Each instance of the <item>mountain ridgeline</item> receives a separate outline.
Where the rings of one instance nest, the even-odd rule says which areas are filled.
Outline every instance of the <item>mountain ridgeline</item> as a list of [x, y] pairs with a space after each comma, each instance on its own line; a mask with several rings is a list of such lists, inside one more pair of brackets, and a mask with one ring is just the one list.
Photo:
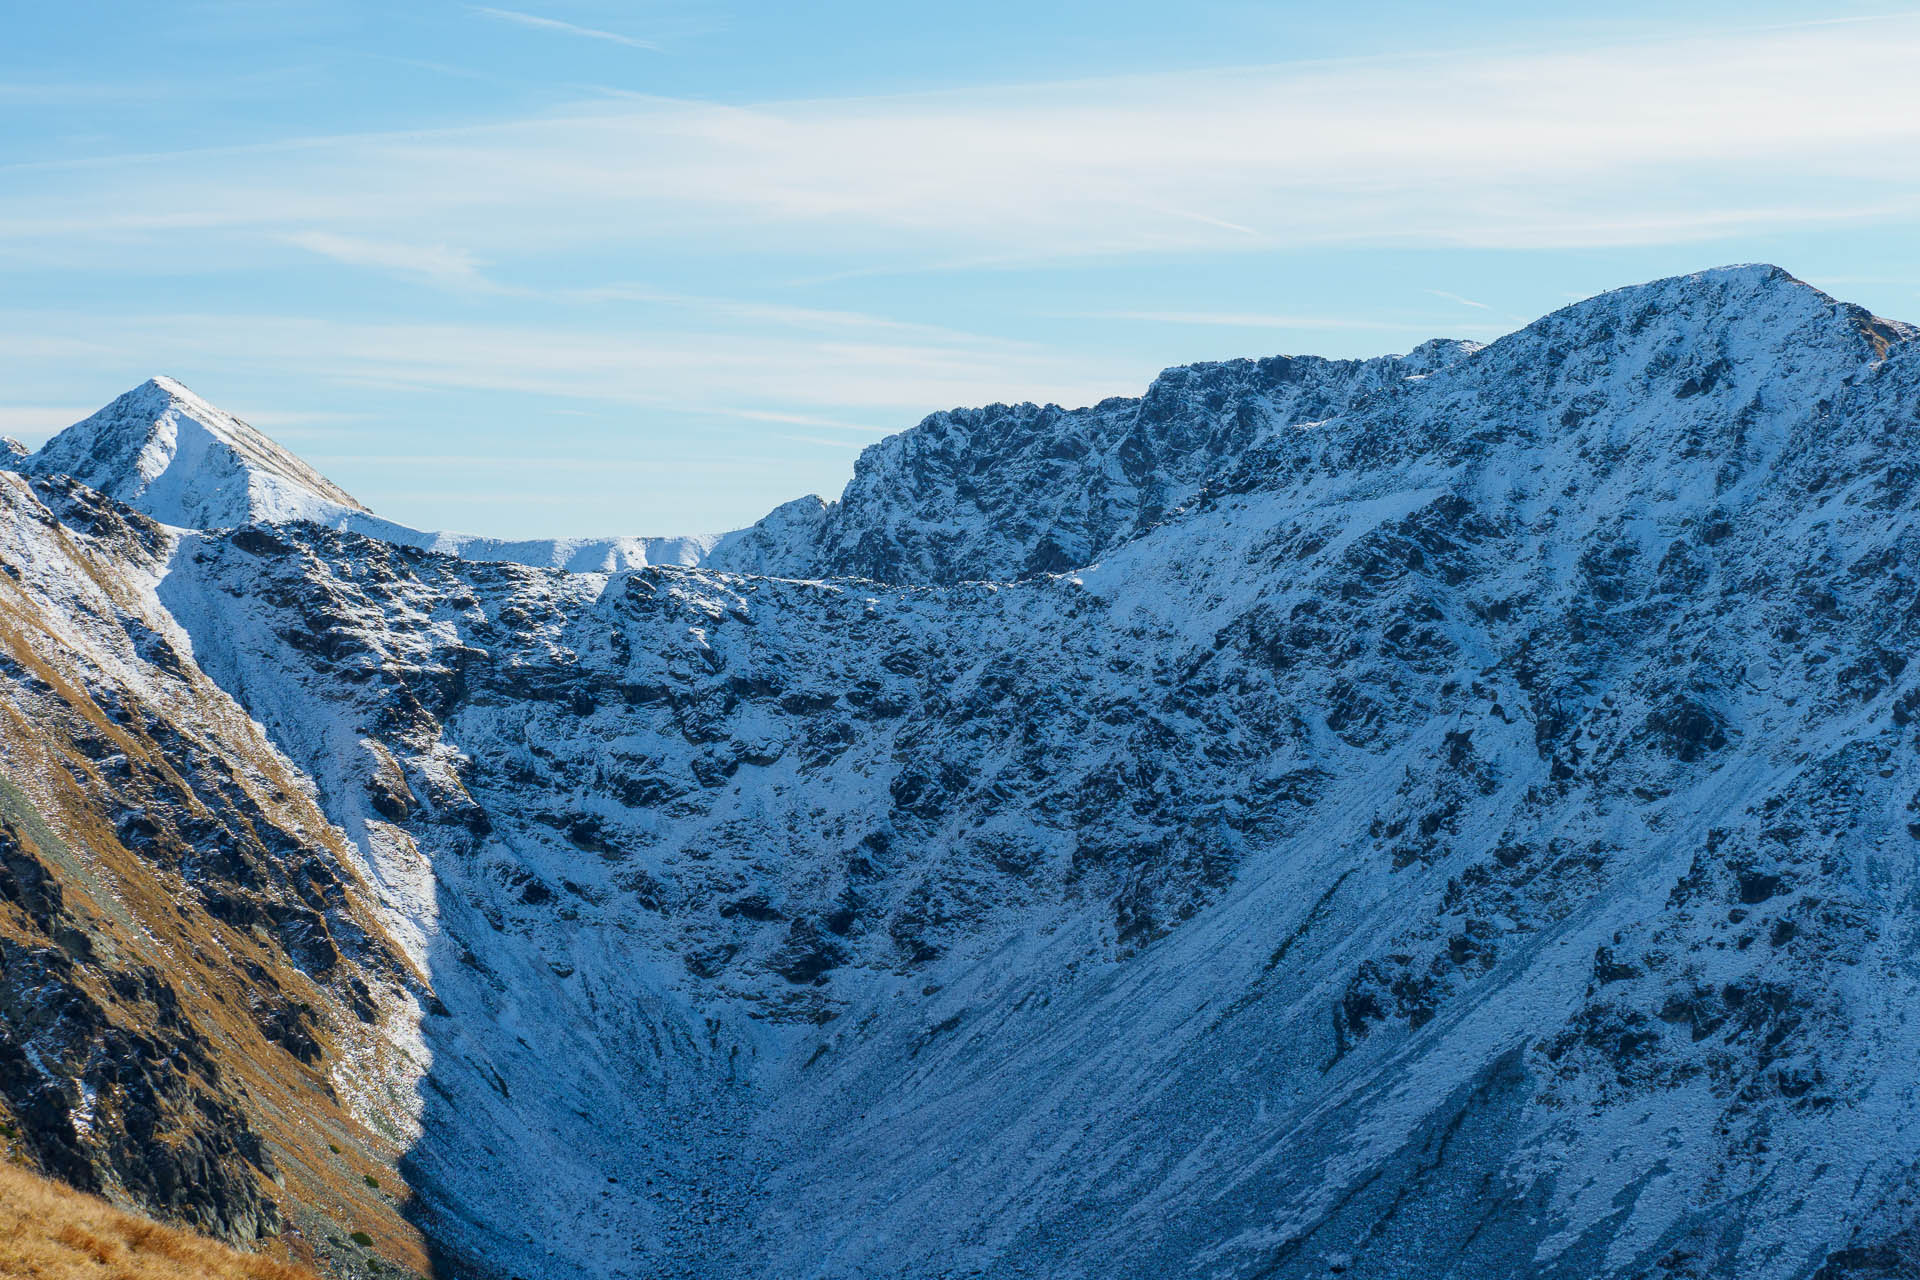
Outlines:
[[1484, 346], [1444, 341], [1373, 361], [1272, 358], [1169, 369], [1140, 399], [943, 412], [867, 450], [838, 502], [803, 499], [723, 538], [502, 544], [380, 520], [259, 434], [165, 379], [146, 384], [33, 454], [0, 454], [0, 1129], [15, 1156], [80, 1187], [350, 1276], [426, 1271], [449, 1278], [1143, 1277], [1883, 1280], [1920, 1273], [1920, 600], [1920, 331], [1833, 300], [1774, 267], [1734, 267], [1613, 291]]

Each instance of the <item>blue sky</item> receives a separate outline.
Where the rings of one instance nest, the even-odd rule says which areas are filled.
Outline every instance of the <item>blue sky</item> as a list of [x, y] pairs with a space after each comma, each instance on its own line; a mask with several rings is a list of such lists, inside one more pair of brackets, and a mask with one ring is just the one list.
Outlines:
[[838, 493], [861, 446], [940, 407], [1025, 398], [1074, 404], [1138, 390], [1166, 364], [1278, 352], [1366, 356], [1442, 335], [1487, 339], [1598, 289], [1728, 262], [1768, 260], [1888, 316], [1920, 318], [1920, 9], [1889, 4], [1611, 3], [1605, 5], [1134, 3], [807, 4], [502, 0], [498, 3], [147, 2], [12, 6], [0, 74], [0, 430], [34, 443], [153, 373], [167, 372], [278, 437], [383, 514], [417, 525], [508, 535], [707, 532], [740, 525], [801, 492]]

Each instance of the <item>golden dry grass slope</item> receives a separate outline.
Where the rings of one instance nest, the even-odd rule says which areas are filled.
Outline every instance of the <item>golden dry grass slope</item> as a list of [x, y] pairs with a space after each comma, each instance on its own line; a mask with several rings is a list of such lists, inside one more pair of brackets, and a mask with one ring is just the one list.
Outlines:
[[25, 1280], [318, 1280], [312, 1271], [279, 1260], [243, 1253], [204, 1237], [163, 1226], [17, 1168], [0, 1164], [0, 1276]]

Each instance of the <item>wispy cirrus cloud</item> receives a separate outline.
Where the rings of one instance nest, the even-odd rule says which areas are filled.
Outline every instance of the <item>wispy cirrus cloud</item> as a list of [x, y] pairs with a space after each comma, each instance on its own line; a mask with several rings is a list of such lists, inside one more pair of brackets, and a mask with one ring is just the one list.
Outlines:
[[[1795, 227], [1873, 225], [1920, 214], [1920, 165], [1893, 162], [1920, 152], [1920, 17], [1893, 15], [1879, 21], [1730, 33], [1653, 45], [1248, 68], [892, 96], [735, 105], [653, 98], [601, 98], [538, 116], [452, 128], [286, 140], [283, 144], [40, 166], [0, 197], [0, 252], [118, 268], [165, 246], [171, 263], [229, 262], [238, 233], [455, 287], [481, 288], [476, 261], [644, 247], [676, 253], [797, 252], [833, 268], [872, 271], [959, 260], [1020, 264], [1142, 253], [1232, 254], [1320, 246], [1543, 248], [1674, 244]], [[485, 15], [566, 29], [572, 24], [503, 8]]]
[[1438, 289], [1427, 289], [1423, 292], [1435, 297], [1474, 309], [1483, 310], [1491, 310], [1489, 304], [1471, 299], [1450, 291]]
[[413, 276], [447, 287], [495, 292], [500, 287], [483, 275], [471, 254], [443, 245], [422, 245], [353, 237], [325, 231], [309, 230], [289, 233], [282, 238], [288, 244], [345, 265], [368, 267], [407, 276]]
[[56, 350], [79, 340], [119, 362], [144, 361], [125, 375], [130, 381], [157, 372], [215, 365], [258, 375], [323, 376], [338, 383], [407, 389], [526, 394], [567, 402], [645, 408], [850, 431], [899, 429], [933, 408], [1007, 397], [1084, 404], [1129, 387], [1141, 388], [1156, 369], [1122, 360], [1071, 356], [1030, 344], [962, 334], [817, 333], [783, 327], [715, 335], [661, 326], [565, 327], [487, 323], [363, 322], [287, 314], [97, 313], [0, 310], [0, 351]]
[[731, 416], [751, 421], [796, 425], [859, 433], [887, 433], [898, 429], [899, 423], [857, 423], [819, 416], [767, 410], [731, 409], [726, 412]]
[[660, 46], [653, 42], [622, 34], [583, 26], [561, 20], [513, 10], [476, 6], [473, 11], [490, 18], [532, 28], [613, 43], [640, 50], [658, 51]]

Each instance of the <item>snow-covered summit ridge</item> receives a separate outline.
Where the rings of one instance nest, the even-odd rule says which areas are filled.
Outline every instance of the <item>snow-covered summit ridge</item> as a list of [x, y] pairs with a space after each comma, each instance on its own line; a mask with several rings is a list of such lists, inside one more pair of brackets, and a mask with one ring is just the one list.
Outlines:
[[1741, 264], [1611, 290], [1561, 308], [1492, 345], [1497, 348], [1527, 339], [1581, 337], [1591, 341], [1639, 340], [1658, 335], [1672, 351], [1685, 347], [1716, 351], [1730, 360], [1750, 359], [1800, 348], [1827, 352], [1838, 358], [1875, 362], [1920, 336], [1920, 326], [1880, 317], [1857, 304], [1841, 301], [1772, 264]]
[[95, 414], [61, 432], [36, 453], [18, 461], [14, 468], [31, 475], [66, 474], [164, 523], [187, 528], [221, 528], [308, 519], [331, 524], [348, 512], [365, 512], [365, 507], [306, 463], [239, 418], [220, 410], [169, 377], [155, 377], [121, 396]]
[[[1030, 403], [944, 411], [865, 450], [840, 501], [801, 500], [722, 540], [707, 560], [712, 567], [793, 577], [861, 576], [902, 584], [1014, 579], [1087, 566], [1215, 487], [1259, 485], [1291, 470], [1303, 449], [1318, 449], [1320, 465], [1359, 469], [1435, 442], [1466, 423], [1485, 423], [1492, 404], [1550, 386], [1557, 396], [1582, 383], [1578, 405], [1556, 403], [1541, 429], [1558, 431], [1601, 404], [1635, 402], [1677, 369], [1671, 390], [1683, 397], [1737, 384], [1736, 370], [1802, 370], [1840, 376], [1913, 340], [1920, 331], [1832, 298], [1775, 265], [1726, 266], [1609, 291], [1561, 309], [1490, 345], [1436, 338], [1401, 356], [1354, 360], [1278, 356], [1167, 368], [1138, 398], [1113, 398], [1079, 410]], [[1400, 445], [1382, 454], [1381, 425], [1399, 423]], [[1660, 413], [1647, 409], [1648, 428], [1660, 430]], [[1296, 427], [1314, 427], [1311, 442], [1296, 438]], [[1673, 403], [1664, 393], [1644, 404]]]
[[1613, 289], [1557, 310], [1545, 319], [1602, 307], [1632, 306], [1717, 307], [1731, 319], [1744, 313], [1740, 305], [1768, 296], [1793, 299], [1809, 313], [1822, 313], [1855, 325], [1864, 335], [1878, 333], [1880, 340], [1896, 346], [1920, 337], [1920, 326], [1877, 316], [1858, 304], [1839, 300], [1775, 264], [1750, 263], [1730, 265]]
[[1599, 431], [1614, 446], [1698, 453], [1696, 435], [1709, 421], [1739, 437], [1763, 419], [1785, 421], [1774, 412], [1783, 393], [1806, 394], [1816, 386], [1834, 394], [1920, 338], [1920, 329], [1832, 298], [1774, 265], [1731, 266], [1610, 291], [1559, 309], [1428, 377], [1405, 380], [1387, 395], [1370, 398], [1351, 412], [1314, 424], [1315, 431], [1269, 433], [1226, 481], [1240, 490], [1280, 484], [1304, 470], [1338, 473], [1355, 482], [1397, 485], [1396, 468], [1435, 449], [1456, 456], [1485, 450], [1518, 431], [1537, 442], [1573, 446]]

